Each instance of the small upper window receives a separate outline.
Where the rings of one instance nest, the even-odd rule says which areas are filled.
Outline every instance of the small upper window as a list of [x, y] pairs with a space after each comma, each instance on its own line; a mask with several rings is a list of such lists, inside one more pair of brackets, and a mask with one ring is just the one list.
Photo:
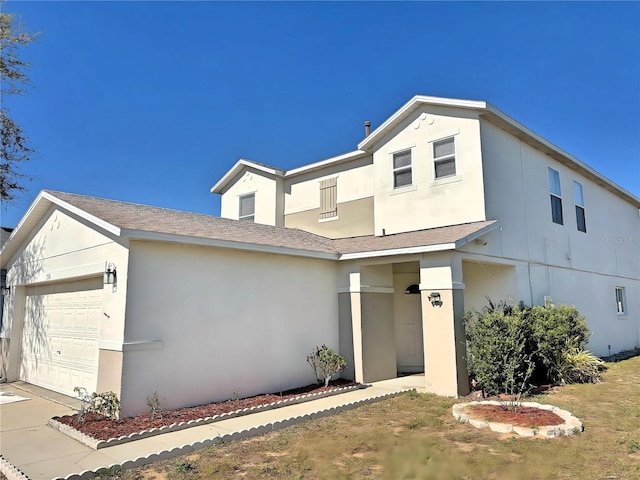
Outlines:
[[551, 201], [552, 221], [563, 226], [563, 217], [562, 206], [561, 189], [559, 172], [548, 166], [549, 185]]
[[239, 220], [244, 220], [254, 222], [255, 220], [255, 193], [250, 194], [239, 197]]
[[625, 291], [624, 287], [615, 287], [616, 306], [618, 315], [623, 315], [626, 313], [625, 296]]
[[320, 219], [331, 218], [337, 216], [337, 176], [332, 178], [323, 180], [320, 181]]
[[453, 137], [439, 141], [433, 143], [433, 151], [434, 161], [435, 179], [456, 175], [455, 152], [455, 141]]
[[575, 181], [573, 182], [574, 192], [574, 198], [576, 217], [577, 229], [582, 232], [586, 232], [586, 221], [584, 203], [583, 189], [581, 184]]
[[411, 149], [406, 151], [397, 153], [393, 155], [393, 174], [394, 188], [397, 188], [412, 185], [412, 168]]

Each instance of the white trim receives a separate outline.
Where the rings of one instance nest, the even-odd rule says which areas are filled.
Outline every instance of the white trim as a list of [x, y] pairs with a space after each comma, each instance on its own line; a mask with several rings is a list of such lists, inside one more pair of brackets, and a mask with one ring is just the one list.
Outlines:
[[98, 345], [98, 350], [106, 350], [123, 352], [128, 351], [155, 350], [162, 349], [163, 345], [162, 340], [145, 340], [143, 341], [120, 342], [106, 341], [100, 341]]
[[318, 223], [325, 223], [333, 221], [339, 220], [340, 216], [336, 215], [332, 217], [322, 218], [318, 220]]
[[[408, 185], [400, 187], [394, 188], [390, 191], [389, 195], [391, 196], [409, 192], [415, 191], [419, 188], [418, 187], [417, 185], [412, 183]], [[413, 176], [413, 171], [412, 173], [412, 178]]]
[[394, 287], [381, 287], [371, 286], [361, 285], [363, 286], [345, 287], [341, 287], [338, 289], [338, 293], [372, 293], [387, 294], [391, 294], [395, 293]]
[[425, 253], [440, 251], [451, 250], [456, 248], [456, 243], [447, 243], [445, 244], [441, 244], [424, 246], [408, 247], [384, 250], [372, 251], [367, 251], [343, 254], [339, 258], [339, 260], [347, 260], [378, 257], [408, 254]]
[[285, 172], [284, 177], [286, 178], [319, 169], [328, 166], [370, 155], [368, 152], [361, 150], [356, 150], [351, 152], [350, 152], [333, 157], [310, 164], [292, 169]]
[[443, 177], [436, 179], [435, 179], [428, 185], [431, 187], [436, 187], [442, 185], [444, 185], [457, 182], [462, 181], [463, 177], [462, 175], [451, 175], [449, 176]]
[[429, 290], [465, 290], [465, 284], [461, 282], [452, 282], [448, 284], [432, 284], [420, 283], [419, 286], [420, 291]]
[[143, 240], [158, 241], [224, 248], [247, 251], [288, 255], [321, 259], [337, 260], [339, 256], [335, 253], [327, 253], [286, 247], [263, 245], [233, 241], [189, 236], [183, 235], [127, 229], [122, 231], [122, 236], [134, 240]]
[[391, 150], [387, 152], [388, 155], [392, 155], [392, 156], [398, 153], [401, 153], [410, 150], [414, 149], [416, 146], [416, 142], [411, 142], [400, 148], [394, 148], [394, 150]]
[[439, 133], [437, 137], [430, 137], [431, 139], [426, 141], [428, 142], [426, 143], [432, 143], [449, 138], [453, 137], [459, 134], [460, 130], [459, 129], [455, 129], [455, 130], [446, 131], [441, 133]]
[[231, 180], [234, 177], [241, 171], [246, 168], [251, 168], [278, 177], [284, 176], [284, 172], [283, 170], [258, 164], [250, 160], [244, 159], [239, 159], [232, 168], [228, 170], [225, 174], [210, 190], [211, 193], [222, 193], [221, 191]]

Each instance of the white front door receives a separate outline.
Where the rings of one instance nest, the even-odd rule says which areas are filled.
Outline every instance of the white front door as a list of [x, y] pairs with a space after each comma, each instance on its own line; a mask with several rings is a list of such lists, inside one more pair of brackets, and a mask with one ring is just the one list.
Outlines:
[[405, 294], [406, 288], [410, 285], [419, 283], [419, 274], [394, 274], [394, 310], [397, 366], [398, 372], [424, 372], [424, 360], [421, 298], [420, 294]]
[[74, 387], [84, 387], [90, 392], [95, 391], [97, 383], [98, 361], [98, 343], [101, 330], [103, 285], [102, 278], [31, 287], [27, 292], [22, 340], [20, 379], [24, 381], [69, 395], [75, 396]]

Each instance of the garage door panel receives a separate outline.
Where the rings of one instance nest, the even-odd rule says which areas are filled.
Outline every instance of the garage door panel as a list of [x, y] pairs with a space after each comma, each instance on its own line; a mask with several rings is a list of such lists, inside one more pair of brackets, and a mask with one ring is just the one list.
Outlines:
[[93, 392], [96, 388], [99, 352], [98, 347], [102, 316], [102, 278], [98, 278], [87, 281], [48, 285], [30, 289], [27, 293], [23, 334], [21, 379], [53, 390], [72, 395], [74, 386], [82, 386]]

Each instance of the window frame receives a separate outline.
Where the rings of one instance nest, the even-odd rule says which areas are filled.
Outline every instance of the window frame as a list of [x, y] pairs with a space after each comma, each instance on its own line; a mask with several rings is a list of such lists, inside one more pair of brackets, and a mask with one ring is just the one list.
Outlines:
[[[238, 196], [238, 221], [249, 221], [255, 223], [255, 202], [256, 192], [252, 192]], [[246, 215], [242, 215], [242, 200], [251, 197], [253, 197], [253, 213]]]
[[[560, 225], [564, 225], [564, 219], [562, 203], [561, 183], [559, 171], [556, 170], [551, 167], [548, 167], [548, 173], [549, 189], [551, 205], [552, 222]], [[558, 191], [556, 194], [554, 187], [555, 182], [552, 182], [552, 171], [557, 177], [557, 183]], [[559, 219], [555, 214], [557, 209], [559, 213]], [[554, 199], [556, 201], [554, 204]]]
[[586, 213], [584, 203], [584, 190], [582, 184], [574, 180], [573, 183], [574, 200], [576, 220], [576, 226], [578, 231], [585, 233], [587, 232], [586, 225]]
[[[457, 158], [456, 154], [457, 150], [456, 135], [449, 136], [437, 139], [430, 142], [432, 144], [431, 148], [433, 160], [433, 177], [434, 181], [455, 177], [458, 173], [457, 166]], [[436, 144], [451, 140], [453, 144], [453, 153], [437, 157], [436, 156]], [[437, 175], [437, 164], [446, 162], [453, 159], [453, 166], [454, 172], [451, 174], [440, 176]]]
[[623, 316], [627, 314], [626, 297], [625, 287], [620, 286], [616, 286], [615, 289], [616, 311], [618, 316]]
[[[413, 153], [412, 148], [409, 148], [398, 151], [391, 153], [392, 167], [392, 178], [393, 190], [397, 190], [410, 187], [414, 185], [413, 180]], [[401, 185], [396, 185], [396, 175], [399, 173], [405, 173], [409, 171], [410, 177], [410, 183], [405, 184]], [[403, 155], [409, 153], [409, 164], [399, 167], [395, 167], [395, 161], [397, 156]]]

